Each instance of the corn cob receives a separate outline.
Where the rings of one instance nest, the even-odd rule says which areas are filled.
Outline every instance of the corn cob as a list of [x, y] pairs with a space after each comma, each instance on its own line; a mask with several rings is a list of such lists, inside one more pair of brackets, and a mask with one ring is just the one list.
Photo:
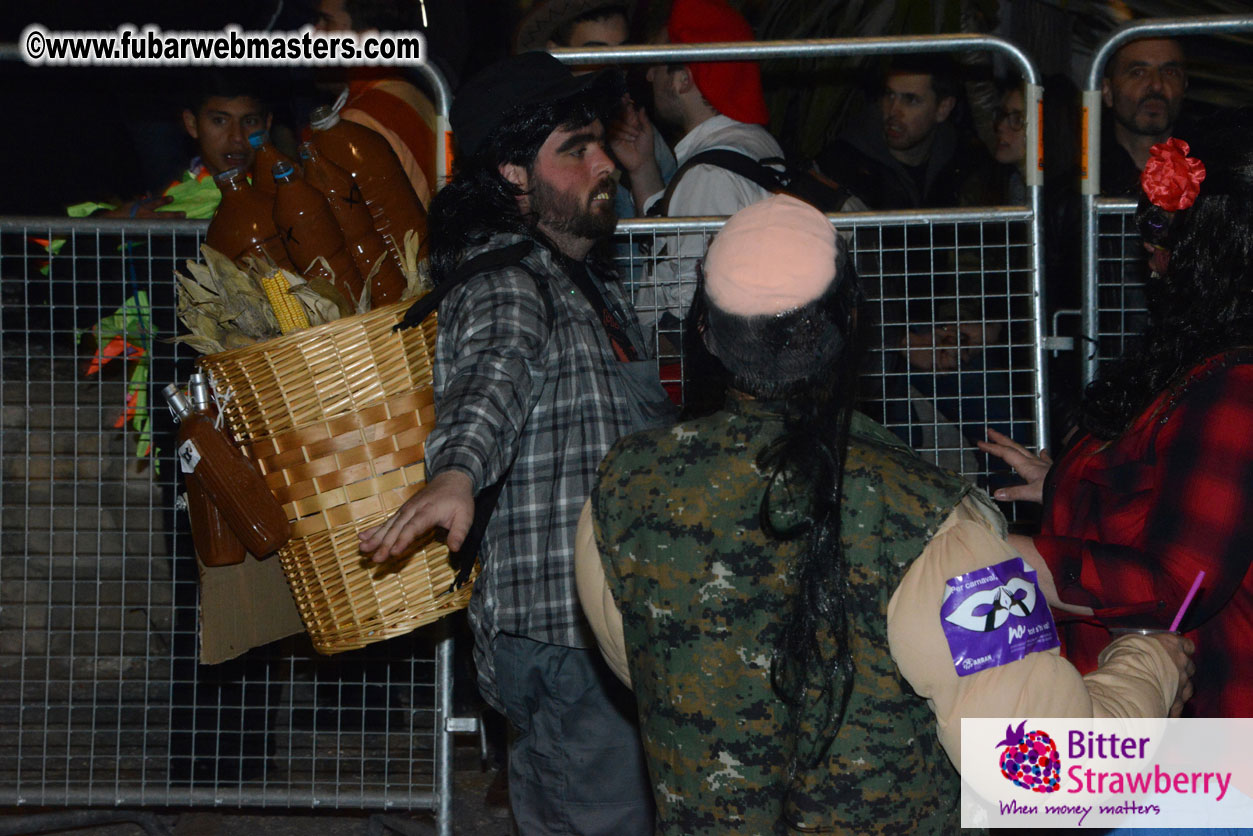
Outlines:
[[310, 324], [301, 302], [289, 291], [289, 283], [280, 270], [276, 270], [261, 279], [261, 285], [275, 313], [282, 334], [309, 327]]

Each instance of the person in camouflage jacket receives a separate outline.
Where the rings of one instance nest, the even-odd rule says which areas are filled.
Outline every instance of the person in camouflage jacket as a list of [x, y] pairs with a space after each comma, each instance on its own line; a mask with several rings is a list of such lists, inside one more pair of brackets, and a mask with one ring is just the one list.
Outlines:
[[946, 834], [959, 830], [960, 718], [1001, 715], [1006, 708], [1042, 716], [1164, 716], [1189, 688], [1186, 640], [1129, 636], [1111, 645], [1100, 669], [1084, 679], [1057, 653], [1055, 628], [1043, 602], [1053, 582], [1044, 574], [1031, 628], [1037, 639], [992, 666], [966, 652], [941, 623], [947, 580], [994, 567], [1017, 566], [1015, 578], [1034, 585], [1036, 578], [1005, 543], [1005, 522], [986, 495], [954, 475], [921, 461], [882, 427], [850, 409], [857, 283], [827, 218], [794, 198], [776, 196], [732, 217], [711, 247], [705, 263], [705, 339], [731, 375], [734, 389], [724, 408], [711, 416], [620, 439], [604, 461], [575, 542], [579, 595], [610, 666], [635, 689], [661, 834], [791, 833]]

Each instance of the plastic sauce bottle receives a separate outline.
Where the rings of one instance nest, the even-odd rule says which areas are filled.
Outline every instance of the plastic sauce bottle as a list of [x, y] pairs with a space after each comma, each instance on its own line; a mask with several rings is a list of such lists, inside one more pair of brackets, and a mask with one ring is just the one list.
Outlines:
[[240, 265], [245, 255], [255, 255], [262, 260], [296, 272], [280, 240], [273, 220], [272, 201], [252, 188], [246, 180], [242, 169], [234, 168], [215, 175], [215, 180], [221, 192], [222, 198], [206, 233], [205, 243]]
[[282, 162], [295, 165], [291, 159], [277, 150], [270, 140], [268, 132], [264, 130], [252, 132], [248, 137], [248, 142], [256, 152], [252, 185], [255, 190], [273, 199], [276, 189], [272, 172], [275, 164]]
[[[320, 276], [330, 282], [345, 295], [355, 308], [364, 287], [364, 282], [351, 255], [345, 247], [344, 235], [325, 199], [319, 191], [298, 175], [291, 163], [280, 161], [274, 165], [272, 174], [277, 190], [274, 203], [273, 218], [289, 257], [307, 279]], [[317, 260], [320, 255], [326, 261]]]
[[372, 217], [359, 188], [347, 171], [322, 155], [311, 141], [299, 146], [299, 155], [304, 166], [305, 180], [324, 196], [343, 234], [348, 251], [353, 258], [363, 279], [369, 277], [377, 264], [378, 268], [370, 280], [372, 303], [381, 298], [400, 298], [407, 284], [404, 274], [383, 239], [374, 228]]
[[[340, 118], [338, 112], [324, 106], [314, 110], [311, 116], [311, 125], [314, 131], [313, 144], [328, 158], [346, 170], [359, 186], [374, 221], [374, 226], [399, 262], [403, 266], [404, 238], [407, 230], [415, 230], [422, 242], [426, 237], [426, 213], [394, 152], [384, 138], [372, 130]], [[375, 307], [399, 300], [399, 295], [383, 294], [373, 302]]]
[[168, 384], [163, 391], [180, 424], [177, 454], [181, 469], [189, 480], [196, 479], [247, 550], [259, 559], [270, 555], [290, 539], [291, 526], [282, 507], [268, 488], [258, 470], [226, 436], [216, 428], [211, 418], [194, 410], [175, 384]]
[[[242, 563], [246, 556], [246, 549], [207, 494], [200, 479], [189, 476], [185, 485], [193, 542], [196, 554], [205, 567], [215, 567]], [[193, 406], [212, 420], [216, 418], [216, 411], [208, 396], [208, 386], [202, 373], [193, 373], [189, 379], [189, 393]], [[181, 423], [178, 441], [180, 447], [184, 440]]]

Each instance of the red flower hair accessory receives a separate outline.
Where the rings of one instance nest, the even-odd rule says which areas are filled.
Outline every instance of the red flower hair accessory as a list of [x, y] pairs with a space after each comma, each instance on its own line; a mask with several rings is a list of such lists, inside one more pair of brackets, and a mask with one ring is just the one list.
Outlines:
[[1172, 136], [1166, 142], [1153, 145], [1140, 179], [1142, 189], [1153, 204], [1167, 211], [1176, 212], [1191, 207], [1198, 196], [1201, 184], [1206, 178], [1206, 168], [1201, 160], [1187, 157], [1190, 150], [1188, 143]]

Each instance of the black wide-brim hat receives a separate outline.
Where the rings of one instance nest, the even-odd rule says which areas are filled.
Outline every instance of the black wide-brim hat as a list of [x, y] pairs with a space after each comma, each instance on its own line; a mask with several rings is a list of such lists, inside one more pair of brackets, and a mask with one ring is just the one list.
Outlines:
[[565, 65], [547, 52], [529, 52], [507, 58], [488, 67], [467, 81], [454, 97], [450, 112], [450, 122], [460, 155], [469, 157], [476, 155], [489, 135], [516, 114], [585, 94], [600, 100], [606, 109], [622, 95], [622, 84], [618, 73], [612, 70], [576, 75]]

